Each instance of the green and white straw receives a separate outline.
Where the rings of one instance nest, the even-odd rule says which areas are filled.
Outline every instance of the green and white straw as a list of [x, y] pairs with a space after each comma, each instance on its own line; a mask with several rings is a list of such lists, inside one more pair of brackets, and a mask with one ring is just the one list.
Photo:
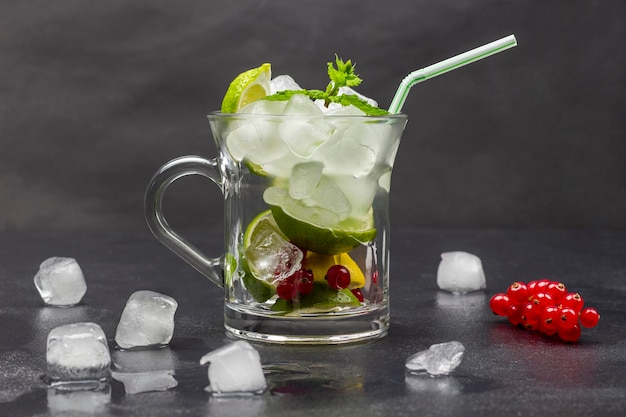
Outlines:
[[410, 88], [419, 83], [453, 70], [516, 46], [517, 42], [514, 35], [510, 35], [506, 37], [476, 48], [427, 67], [414, 71], [407, 75], [401, 82], [388, 110], [392, 114], [396, 114], [400, 112], [408, 95]]

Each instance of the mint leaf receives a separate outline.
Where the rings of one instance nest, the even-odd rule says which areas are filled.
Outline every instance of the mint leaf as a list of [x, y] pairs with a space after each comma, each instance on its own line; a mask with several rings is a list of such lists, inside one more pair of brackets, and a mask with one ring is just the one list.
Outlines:
[[262, 99], [264, 100], [273, 101], [286, 101], [290, 99], [293, 95], [298, 94], [306, 94], [306, 90], [302, 89], [304, 90], [287, 90], [281, 91], [271, 95], [263, 97]]
[[366, 101], [355, 95], [339, 95], [339, 89], [342, 87], [354, 87], [360, 85], [362, 79], [354, 72], [355, 66], [350, 60], [344, 61], [335, 54], [335, 62], [328, 62], [327, 64], [330, 81], [325, 91], [319, 90], [305, 90], [307, 89], [281, 91], [263, 98], [264, 100], [277, 101], [284, 101], [288, 100], [296, 94], [303, 94], [314, 100], [323, 100], [326, 107], [331, 103], [337, 103], [343, 106], [353, 105], [361, 110], [368, 116], [382, 116], [390, 114], [387, 111], [371, 105]]
[[390, 115], [388, 111], [381, 109], [370, 104], [366, 101], [360, 98], [356, 95], [351, 94], [349, 95], [345, 94], [338, 97], [340, 104], [344, 106], [352, 105], [363, 111], [366, 115], [371, 116], [383, 116]]
[[329, 77], [333, 85], [333, 89], [337, 90], [341, 87], [345, 86], [350, 87], [358, 86], [363, 80], [356, 74], [354, 72], [355, 65], [352, 64], [351, 59], [345, 62], [335, 54], [336, 59], [335, 63], [337, 68], [334, 67], [332, 62], [327, 62]]
[[287, 90], [281, 91], [271, 95], [263, 97], [262, 100], [275, 101], [287, 101], [292, 97], [297, 94], [301, 94], [305, 95], [314, 100], [321, 99], [325, 99], [327, 95], [324, 91], [318, 90], [307, 90], [303, 89], [301, 90]]

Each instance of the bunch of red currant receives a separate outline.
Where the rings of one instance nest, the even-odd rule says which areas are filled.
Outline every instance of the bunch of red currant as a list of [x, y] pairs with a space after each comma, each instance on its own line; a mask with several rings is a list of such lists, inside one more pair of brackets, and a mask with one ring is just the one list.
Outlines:
[[584, 302], [580, 294], [568, 292], [564, 284], [546, 279], [541, 279], [528, 282], [514, 282], [507, 289], [506, 293], [499, 293], [492, 296], [490, 300], [490, 307], [494, 314], [507, 317], [511, 324], [533, 331], [537, 330], [548, 336], [558, 335], [561, 340], [569, 342], [576, 342], [581, 336], [581, 327], [591, 328], [596, 326], [600, 317], [596, 309], [591, 307], [583, 308]]

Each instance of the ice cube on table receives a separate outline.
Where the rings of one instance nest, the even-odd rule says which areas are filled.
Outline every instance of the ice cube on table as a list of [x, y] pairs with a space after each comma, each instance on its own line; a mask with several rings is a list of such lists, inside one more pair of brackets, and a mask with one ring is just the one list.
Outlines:
[[440, 289], [452, 292], [458, 294], [465, 294], [469, 292], [486, 288], [486, 280], [481, 260], [478, 256], [462, 251], [455, 251], [453, 252], [446, 252], [441, 254], [441, 259], [437, 273], [437, 283]]
[[41, 297], [46, 304], [57, 306], [69, 306], [77, 304], [82, 300], [87, 288], [82, 269], [74, 258], [60, 257], [51, 257], [42, 262], [34, 278], [35, 285]]
[[104, 380], [110, 376], [111, 359], [106, 337], [100, 326], [91, 322], [81, 322], [60, 326], [52, 329], [48, 335], [46, 352], [47, 368], [47, 377], [51, 382], [51, 386], [58, 386], [77, 383], [90, 383]]
[[141, 290], [131, 294], [123, 311], [116, 330], [115, 340], [120, 348], [125, 349], [152, 347], [161, 347], [167, 345], [173, 336], [174, 326], [174, 317], [178, 304], [172, 297], [149, 290]]
[[270, 84], [270, 94], [274, 94], [278, 92], [290, 90], [300, 90], [302, 89], [299, 85], [291, 76], [287, 75], [279, 75], [271, 79]]
[[426, 372], [431, 375], [435, 376], [442, 375], [446, 375], [453, 371], [461, 362], [464, 354], [465, 348], [462, 343], [455, 341], [450, 342], [435, 344], [429, 347], [429, 349], [418, 352], [407, 359], [405, 365], [406, 369], [414, 373], [421, 373]]
[[201, 365], [209, 363], [208, 375], [211, 393], [215, 395], [230, 395], [255, 394], [263, 392], [266, 387], [266, 382], [260, 360], [260, 355], [247, 341], [237, 341], [221, 347], [203, 356], [200, 360]]

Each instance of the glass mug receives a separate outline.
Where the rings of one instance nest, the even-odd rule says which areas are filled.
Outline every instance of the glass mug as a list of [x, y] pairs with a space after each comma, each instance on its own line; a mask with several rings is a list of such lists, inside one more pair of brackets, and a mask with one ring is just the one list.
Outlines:
[[[167, 247], [225, 291], [224, 324], [228, 332], [249, 340], [287, 344], [336, 344], [380, 338], [386, 334], [389, 326], [389, 212], [388, 203], [392, 169], [402, 133], [408, 118], [403, 114], [380, 117], [347, 115], [292, 116], [283, 115], [227, 114], [217, 112], [207, 115], [220, 156], [210, 160], [197, 156], [184, 156], [168, 162], [158, 170], [149, 183], [145, 197], [146, 220], [155, 237]], [[192, 174], [208, 177], [220, 188], [224, 196], [225, 253], [217, 258], [208, 257], [172, 229], [161, 210], [165, 189], [176, 179]]]

